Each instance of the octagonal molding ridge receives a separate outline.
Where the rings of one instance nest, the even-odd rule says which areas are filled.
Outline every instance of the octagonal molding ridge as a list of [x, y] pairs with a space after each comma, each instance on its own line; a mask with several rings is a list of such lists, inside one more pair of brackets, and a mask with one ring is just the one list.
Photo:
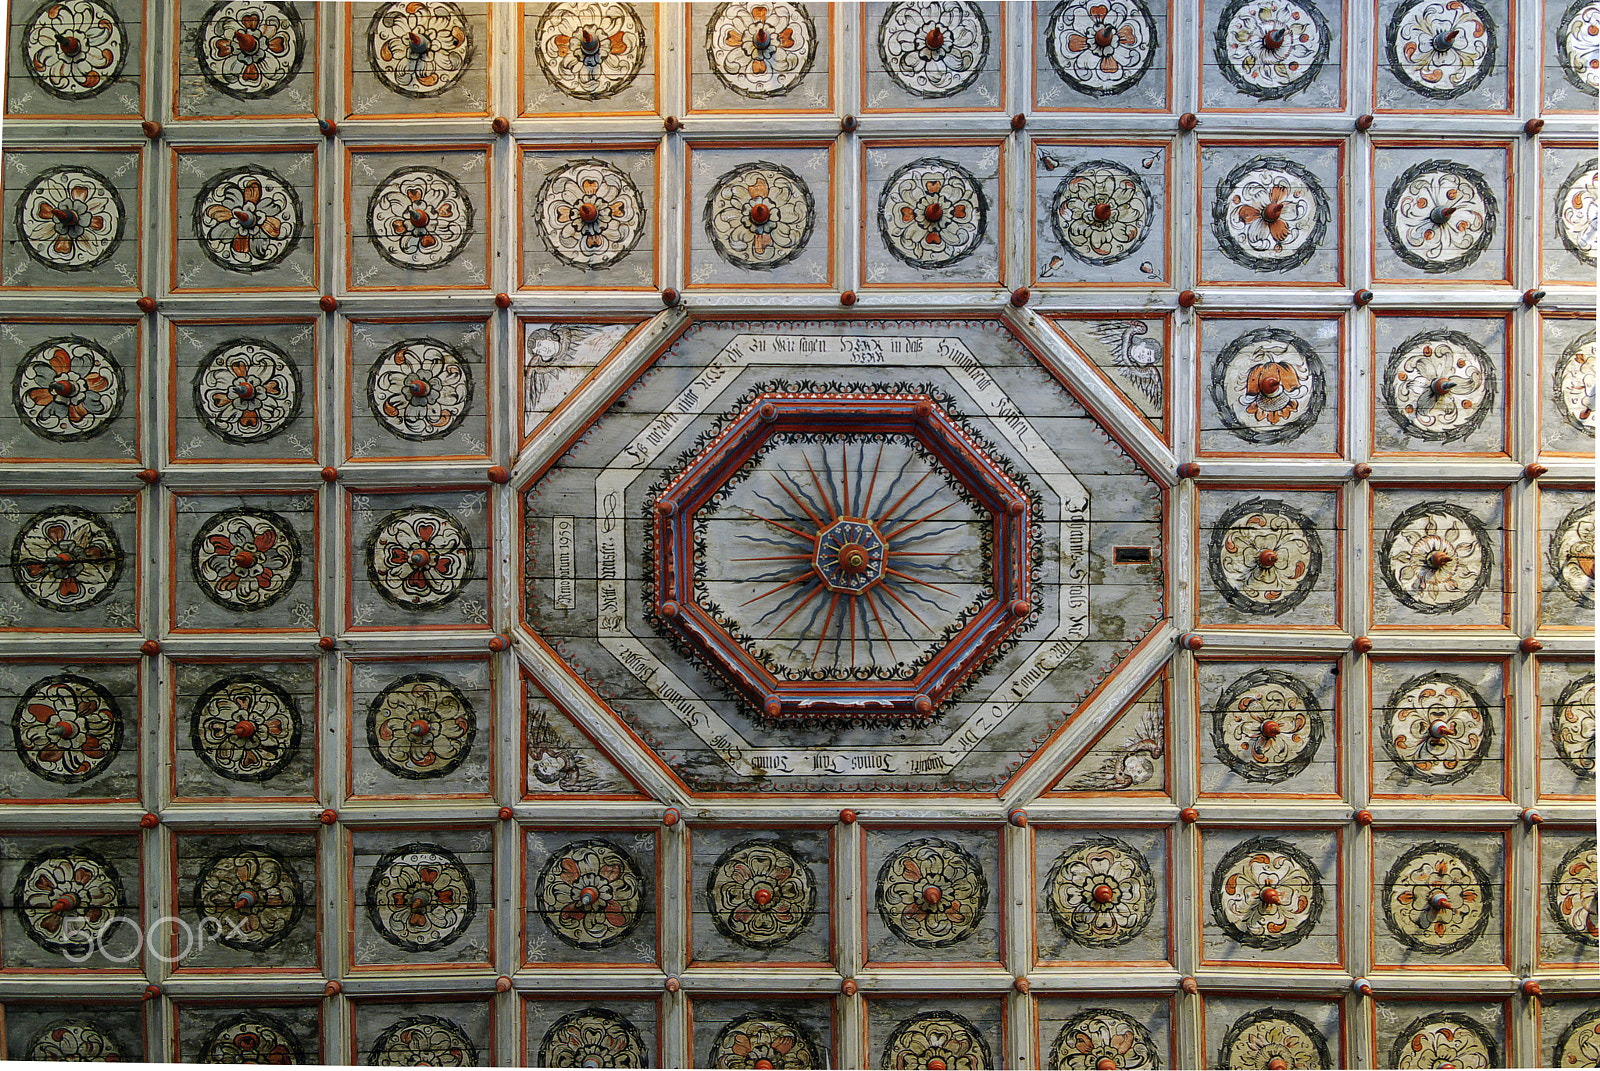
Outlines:
[[[1165, 365], [1159, 388], [1167, 398], [1166, 439], [1093, 366], [1093, 362], [1060, 330], [1049, 325], [1050, 317], [1031, 308], [1007, 307], [999, 315], [1004, 323], [1091, 414], [1106, 425], [1119, 444], [1166, 486], [1174, 485], [1178, 455], [1170, 441], [1180, 421], [1181, 392], [1175, 387], [1169, 361]], [[1159, 310], [1151, 310], [1151, 319], [1160, 316]]]
[[[990, 796], [1002, 787], [1167, 621], [1167, 490], [1002, 318], [701, 320], [679, 335], [522, 487], [522, 624], [695, 795], [933, 792]], [[892, 578], [931, 597], [911, 616], [908, 599], [857, 604], [853, 589], [877, 591], [916, 556], [944, 572], [926, 586]], [[917, 547], [897, 525], [915, 521], [933, 538]], [[774, 616], [760, 602], [782, 604], [797, 587], [807, 591]], [[886, 690], [876, 710], [858, 700]]]
[[[946, 393], [901, 382], [876, 391], [867, 384], [778, 382], [756, 386], [686, 452], [666, 480], [646, 493], [646, 560], [655, 572], [645, 583], [646, 617], [685, 654], [712, 669], [753, 712], [773, 721], [804, 719], [917, 724], [928, 720], [1008, 649], [1009, 641], [1037, 610], [1043, 509], [1025, 480], [955, 413]], [[829, 607], [808, 668], [781, 664], [713, 599], [703, 560], [709, 524], [696, 518], [704, 508], [716, 519], [774, 442], [800, 447], [812, 488], [797, 473], [769, 475], [777, 487], [755, 498], [782, 513], [783, 522], [744, 509], [748, 518], [771, 527], [760, 542], [784, 541], [803, 554], [808, 538], [815, 549], [802, 561], [790, 554], [757, 557], [792, 560], [794, 572], [746, 601], [759, 602], [798, 582], [796, 593], [810, 591], [777, 627], [799, 616], [812, 599], [829, 599]], [[982, 566], [981, 591], [911, 662], [856, 664], [857, 609], [867, 659], [873, 659], [873, 624], [890, 658], [898, 658], [886, 619], [904, 624], [900, 612], [928, 626], [912, 603], [922, 586], [949, 596], [952, 591], [914, 574], [932, 566], [913, 560], [925, 552], [896, 548], [928, 537], [908, 533], [962, 503], [974, 509]], [[908, 517], [902, 507], [936, 474], [956, 497], [921, 517]], [[885, 449], [913, 442], [892, 482], [881, 468]], [[817, 669], [839, 606], [833, 666]], [[894, 494], [918, 459], [929, 467], [897, 500]], [[869, 443], [879, 445], [866, 492], [859, 487]], [[851, 491], [848, 453], [851, 442], [858, 441], [858, 487]], [[839, 665], [847, 615], [851, 663]], [[840, 446], [840, 486], [828, 461], [834, 445]], [[761, 625], [794, 600], [791, 595], [754, 622]], [[809, 445], [820, 445], [816, 460], [825, 471], [827, 487], [814, 469]], [[875, 498], [880, 475], [888, 488]]]

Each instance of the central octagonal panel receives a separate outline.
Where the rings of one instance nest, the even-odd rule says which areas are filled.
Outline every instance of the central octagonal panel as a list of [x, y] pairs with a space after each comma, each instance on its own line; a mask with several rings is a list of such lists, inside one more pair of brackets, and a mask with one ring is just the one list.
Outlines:
[[689, 788], [709, 792], [993, 792], [1090, 701], [1164, 616], [1163, 492], [1105, 425], [999, 321], [757, 321], [696, 323], [647, 365], [524, 490], [523, 590], [526, 626], [571, 669], [574, 683], [549, 689], [557, 700], [620, 720]]
[[684, 458], [655, 503], [652, 615], [740, 696], [770, 719], [833, 718], [852, 722], [929, 720], [984, 662], [997, 656], [1033, 613], [1039, 550], [1034, 498], [1005, 464], [928, 393], [777, 391], [761, 392], [704, 447]]

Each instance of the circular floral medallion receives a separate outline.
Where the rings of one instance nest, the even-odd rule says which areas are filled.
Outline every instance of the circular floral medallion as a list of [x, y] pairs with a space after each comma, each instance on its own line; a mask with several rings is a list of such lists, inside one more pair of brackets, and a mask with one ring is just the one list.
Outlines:
[[1305, 600], [1317, 583], [1323, 563], [1322, 543], [1311, 519], [1297, 509], [1281, 501], [1254, 499], [1233, 506], [1221, 516], [1211, 534], [1208, 563], [1211, 580], [1229, 605], [1245, 613], [1273, 616], [1284, 614]]
[[1550, 729], [1557, 757], [1566, 767], [1579, 777], [1594, 778], [1596, 766], [1595, 749], [1596, 730], [1595, 707], [1595, 675], [1589, 674], [1572, 682], [1565, 687], [1552, 707]]
[[1055, 235], [1070, 255], [1082, 262], [1093, 265], [1110, 265], [1133, 255], [1148, 237], [1154, 214], [1153, 199], [1143, 180], [1134, 172], [1119, 164], [1103, 161], [1081, 164], [1070, 171], [1056, 188], [1052, 202], [1051, 221]]
[[473, 706], [466, 696], [442, 676], [426, 672], [407, 675], [387, 686], [370, 703], [367, 719], [367, 740], [372, 754], [387, 771], [406, 779], [430, 779], [446, 776], [460, 767], [472, 749], [477, 729]]
[[1590, 436], [1594, 437], [1596, 345], [1596, 332], [1590, 330], [1569, 344], [1558, 361], [1553, 376], [1553, 394], [1559, 410], [1568, 423]]
[[1389, 1053], [1390, 1066], [1403, 1071], [1448, 1067], [1463, 1068], [1493, 1068], [1501, 1066], [1498, 1047], [1490, 1031], [1477, 1020], [1461, 1013], [1435, 1012], [1417, 1018], [1404, 1027], [1395, 1038]]
[[19, 415], [31, 432], [54, 442], [75, 442], [90, 439], [101, 433], [120, 413], [127, 394], [127, 380], [121, 366], [107, 350], [87, 338], [73, 335], [53, 337], [32, 348], [20, 361], [13, 382], [13, 399]]
[[75, 674], [59, 674], [37, 680], [23, 692], [12, 715], [12, 732], [18, 758], [35, 775], [58, 784], [83, 783], [101, 774], [115, 759], [122, 747], [125, 729], [122, 711], [112, 694], [96, 682]]
[[21, 592], [31, 601], [47, 609], [66, 612], [83, 610], [108, 597], [120, 578], [124, 565], [123, 551], [114, 532], [100, 515], [76, 507], [60, 506], [34, 514], [23, 523], [12, 543], [12, 575]]
[[1046, 29], [1045, 42], [1050, 65], [1071, 89], [1085, 95], [1099, 97], [1119, 95], [1137, 85], [1154, 63], [1159, 43], [1156, 22], [1145, 0], [1063, 0], [1052, 11]]
[[1455, 674], [1430, 672], [1407, 681], [1389, 695], [1379, 723], [1386, 753], [1404, 775], [1431, 784], [1449, 784], [1466, 778], [1478, 767], [1489, 750], [1495, 735], [1488, 705], [1472, 685]]
[[368, 577], [385, 600], [408, 610], [427, 610], [441, 608], [459, 597], [472, 575], [474, 553], [471, 539], [462, 523], [448, 511], [432, 507], [406, 507], [390, 512], [380, 519], [366, 541]]
[[366, 888], [365, 906], [369, 921], [381, 937], [394, 946], [413, 952], [430, 951], [448, 946], [462, 935], [476, 914], [475, 883], [463, 862], [453, 853], [436, 844], [410, 843], [386, 852], [374, 866]]
[[304, 889], [292, 864], [279, 853], [261, 846], [241, 845], [216, 854], [203, 868], [195, 885], [194, 902], [202, 918], [217, 922], [216, 937], [225, 946], [255, 953], [278, 944], [288, 936], [306, 909]]
[[402, 1018], [382, 1032], [376, 1040], [368, 1056], [368, 1063], [377, 1066], [415, 1067], [420, 1066], [453, 1067], [470, 1067], [480, 1065], [478, 1049], [458, 1024], [429, 1014]]
[[1410, 436], [1434, 443], [1449, 443], [1465, 438], [1482, 425], [1494, 407], [1497, 394], [1497, 378], [1493, 361], [1478, 342], [1458, 331], [1431, 328], [1408, 337], [1392, 351], [1383, 378], [1383, 398], [1389, 416]]
[[1285, 841], [1270, 837], [1256, 837], [1236, 846], [1225, 855], [1212, 875], [1211, 904], [1215, 919], [1229, 938], [1249, 948], [1276, 949], [1291, 947], [1311, 935], [1319, 921], [1325, 904], [1324, 878], [1318, 867], [1302, 850]]
[[746, 1014], [725, 1025], [714, 1038], [709, 1051], [709, 1067], [721, 1069], [808, 1069], [826, 1067], [828, 1055], [811, 1031], [794, 1019], [777, 1013]]
[[203, 594], [212, 602], [229, 610], [257, 611], [277, 603], [289, 593], [301, 573], [302, 557], [298, 535], [285, 517], [271, 510], [241, 507], [226, 510], [207, 519], [193, 539], [191, 549], [193, 574]]
[[1551, 916], [1561, 930], [1579, 944], [1593, 946], [1600, 944], [1600, 905], [1596, 902], [1600, 893], [1600, 865], [1597, 861], [1596, 841], [1592, 839], [1568, 851], [1550, 876], [1547, 891]]
[[197, 1063], [297, 1065], [307, 1063], [307, 1055], [300, 1040], [291, 1026], [281, 1018], [259, 1011], [253, 1011], [225, 1018], [216, 1024], [202, 1041]]
[[1462, 96], [1481, 84], [1494, 68], [1497, 49], [1497, 30], [1492, 16], [1478, 0], [1412, 0], [1397, 7], [1390, 18], [1385, 46], [1389, 68], [1398, 80], [1410, 90], [1431, 99], [1447, 100]]
[[269, 169], [253, 165], [229, 169], [207, 180], [196, 196], [193, 207], [193, 227], [201, 251], [214, 263], [227, 271], [251, 273], [267, 270], [281, 263], [297, 246], [306, 223], [299, 195], [289, 181]]
[[222, 343], [208, 354], [195, 373], [192, 390], [194, 408], [208, 431], [224, 441], [238, 445], [251, 445], [274, 438], [299, 416], [304, 395], [299, 370], [294, 361], [273, 343], [261, 339], [235, 338]]
[[194, 752], [212, 771], [232, 781], [258, 782], [269, 780], [285, 769], [298, 752], [303, 722], [294, 698], [276, 683], [252, 673], [227, 677], [209, 686], [195, 702], [190, 723], [190, 737]]
[[801, 934], [811, 921], [818, 892], [810, 865], [775, 840], [755, 839], [731, 847], [718, 858], [707, 880], [706, 891], [713, 922], [720, 934], [745, 948], [766, 949], [783, 946]]
[[920, 158], [897, 169], [883, 185], [878, 202], [879, 233], [887, 249], [901, 261], [918, 268], [937, 268], [954, 264], [974, 252], [987, 234], [987, 198], [978, 179], [955, 162], [933, 158]]
[[534, 212], [542, 242], [549, 253], [567, 265], [584, 269], [607, 268], [619, 262], [636, 248], [644, 236], [647, 214], [641, 193], [626, 173], [600, 159], [574, 160], [549, 174], [537, 194]]
[[1221, 252], [1232, 261], [1254, 271], [1287, 272], [1310, 261], [1323, 240], [1331, 215], [1327, 195], [1309, 170], [1297, 163], [1281, 157], [1256, 157], [1236, 167], [1218, 187], [1212, 210], [1212, 229]]
[[809, 71], [815, 59], [817, 41], [815, 25], [805, 5], [784, 0], [771, 0], [765, 3], [731, 2], [719, 4], [709, 18], [706, 33], [706, 51], [711, 71], [723, 85], [747, 99], [780, 96], [793, 90]]
[[22, 867], [13, 890], [12, 903], [27, 937], [49, 952], [81, 957], [101, 948], [115, 921], [128, 907], [122, 882], [113, 864], [89, 848], [49, 848], [31, 857]]
[[982, 922], [990, 891], [980, 861], [959, 845], [945, 840], [926, 838], [905, 843], [890, 853], [879, 870], [876, 891], [877, 912], [896, 937], [919, 948], [941, 948], [959, 943], [973, 935]]
[[1063, 934], [1075, 944], [1093, 948], [1114, 947], [1128, 942], [1144, 932], [1152, 918], [1158, 897], [1158, 886], [1144, 855], [1125, 842], [1109, 837], [1093, 837], [1064, 851], [1053, 864], [1045, 880], [1046, 901], [1051, 914]]
[[879, 26], [878, 51], [886, 75], [906, 92], [922, 98], [942, 98], [952, 96], [971, 86], [984, 69], [990, 46], [989, 28], [978, 5], [970, 0], [894, 0], [884, 12]]
[[1471, 605], [1484, 593], [1493, 570], [1495, 556], [1484, 526], [1468, 510], [1450, 502], [1423, 502], [1402, 512], [1390, 526], [1377, 555], [1385, 584], [1400, 603], [1420, 614], [1454, 613]]
[[651, 1065], [643, 1037], [630, 1021], [615, 1012], [596, 1007], [590, 1007], [563, 1016], [555, 1021], [542, 1037], [536, 1064], [541, 1067], [562, 1068], [596, 1067], [601, 1068], [645, 1068]]
[[1220, 73], [1238, 92], [1262, 100], [1281, 100], [1306, 89], [1317, 79], [1330, 52], [1331, 32], [1326, 18], [1314, 4], [1281, 0], [1232, 0], [1221, 12], [1214, 38], [1214, 58]]
[[643, 67], [647, 49], [645, 30], [632, 4], [611, 2], [595, 3], [552, 2], [541, 16], [535, 34], [535, 50], [541, 70], [550, 83], [567, 96], [583, 100], [598, 100], [613, 96], [633, 83]]
[[1407, 850], [1390, 868], [1382, 884], [1382, 906], [1388, 929], [1401, 944], [1418, 952], [1430, 955], [1446, 955], [1470, 946], [1486, 931], [1493, 908], [1493, 890], [1490, 878], [1474, 856], [1454, 845], [1430, 841]]
[[1305, 770], [1316, 759], [1325, 734], [1324, 714], [1310, 688], [1298, 678], [1277, 670], [1260, 668], [1235, 680], [1220, 697], [1212, 717], [1212, 740], [1218, 757], [1235, 773], [1253, 782], [1274, 784], [1284, 782]]
[[1231, 1069], [1253, 1069], [1284, 1068], [1293, 1071], [1313, 1071], [1335, 1067], [1324, 1036], [1311, 1021], [1294, 1012], [1270, 1007], [1243, 1015], [1229, 1028], [1222, 1041], [1219, 1054], [1219, 1067]]
[[1555, 1066], [1559, 1068], [1586, 1068], [1600, 1066], [1600, 1010], [1594, 1010], [1578, 1016], [1560, 1034], [1554, 1048]]
[[607, 840], [594, 839], [570, 843], [552, 855], [543, 867], [533, 892], [536, 910], [550, 930], [561, 940], [577, 948], [590, 951], [610, 947], [625, 939], [639, 925], [647, 908], [647, 880], [633, 859]]
[[463, 77], [474, 59], [475, 45], [467, 18], [457, 4], [432, 0], [396, 0], [379, 7], [369, 23], [367, 37], [368, 58], [374, 76], [391, 91], [413, 99], [436, 97], [453, 88]]
[[448, 344], [429, 337], [404, 340], [389, 347], [373, 362], [367, 377], [367, 400], [376, 419], [392, 434], [410, 441], [429, 441], [447, 436], [459, 426], [469, 410], [475, 394], [471, 366]]
[[1410, 266], [1430, 275], [1462, 271], [1477, 260], [1494, 239], [1497, 221], [1497, 201], [1484, 176], [1473, 168], [1446, 160], [1436, 159], [1421, 162], [1407, 169], [1391, 185], [1385, 197], [1384, 226], [1388, 241], [1397, 256]]
[[1295, 440], [1317, 423], [1326, 401], [1325, 373], [1321, 359], [1309, 342], [1292, 332], [1272, 326], [1251, 330], [1228, 342], [1211, 366], [1211, 398], [1226, 427], [1237, 437], [1252, 444], [1275, 444]]
[[127, 57], [128, 45], [125, 29], [112, 7], [97, 0], [44, 0], [21, 28], [21, 47], [27, 73], [39, 87], [52, 96], [67, 101], [84, 101], [105, 92], [117, 79]]
[[963, 1016], [952, 1012], [934, 1011], [914, 1015], [898, 1023], [885, 1043], [880, 1066], [887, 1069], [915, 1069], [940, 1067], [952, 1071], [983, 1071], [991, 1066], [991, 1052], [988, 1044], [977, 1027]]
[[28, 1046], [24, 1059], [54, 1063], [81, 1062], [121, 1062], [126, 1058], [113, 1037], [97, 1024], [81, 1019], [61, 1019], [48, 1024], [34, 1036]]
[[1555, 25], [1557, 56], [1561, 69], [1571, 84], [1591, 96], [1600, 95], [1600, 3], [1595, 0], [1574, 0], [1565, 10]]
[[1575, 166], [1558, 191], [1555, 208], [1558, 235], [1567, 250], [1582, 263], [1593, 266], [1597, 263], [1597, 249], [1600, 245], [1600, 159], [1591, 158]]
[[1592, 502], [1573, 509], [1564, 517], [1551, 537], [1549, 547], [1550, 568], [1558, 586], [1582, 608], [1588, 609], [1594, 606], [1595, 542], [1595, 510]]
[[389, 263], [404, 270], [427, 271], [443, 267], [462, 253], [473, 233], [474, 209], [467, 192], [456, 179], [441, 169], [424, 166], [405, 166], [391, 173], [375, 189], [367, 202], [368, 236], [381, 256]]
[[273, 0], [219, 0], [204, 14], [195, 33], [194, 46], [196, 59], [207, 83], [227, 96], [242, 100], [264, 99], [278, 93], [299, 74], [307, 42], [300, 18], [291, 5]]
[[91, 168], [64, 164], [45, 170], [22, 189], [15, 208], [15, 232], [29, 256], [49, 269], [72, 272], [93, 269], [111, 257], [121, 240], [126, 216], [120, 195], [109, 178]]
[[1163, 1067], [1158, 1043], [1144, 1026], [1125, 1013], [1107, 1008], [1089, 1008], [1073, 1015], [1065, 1021], [1051, 1048], [1048, 1066], [1053, 1069], [1095, 1069], [1109, 1066], [1121, 1069], [1159, 1069]]
[[704, 215], [705, 229], [718, 255], [733, 266], [755, 270], [770, 270], [794, 260], [806, 249], [815, 223], [815, 205], [807, 184], [797, 174], [783, 166], [767, 162], [755, 162], [737, 167], [719, 176], [706, 200]]

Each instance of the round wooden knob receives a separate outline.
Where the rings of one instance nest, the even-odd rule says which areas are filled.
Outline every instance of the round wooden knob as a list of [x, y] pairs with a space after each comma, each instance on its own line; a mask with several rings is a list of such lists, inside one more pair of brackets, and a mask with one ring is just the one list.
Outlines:
[[1373, 470], [1371, 465], [1363, 462], [1355, 464], [1352, 468], [1352, 476], [1358, 480], [1364, 480], [1371, 476]]
[[504, 117], [497, 116], [492, 119], [491, 126], [492, 132], [498, 136], [503, 136], [509, 133], [510, 129], [510, 121]]
[[673, 288], [667, 288], [661, 291], [661, 299], [664, 305], [668, 307], [674, 306], [678, 303], [680, 296], [678, 292]]
[[1523, 303], [1529, 307], [1537, 306], [1547, 294], [1544, 290], [1536, 288], [1531, 288], [1523, 292]]
[[147, 657], [154, 657], [160, 654], [161, 650], [161, 645], [158, 641], [151, 639], [143, 642], [140, 647], [140, 653]]
[[158, 307], [158, 303], [155, 298], [148, 296], [142, 296], [137, 299], [136, 304], [140, 311], [145, 314], [150, 314], [155, 312]]
[[325, 466], [320, 471], [321, 478], [328, 483], [333, 483], [337, 481], [339, 475], [337, 469], [332, 466]]
[[1031, 988], [1029, 980], [1025, 977], [1017, 977], [1014, 981], [1014, 988], [1018, 993], [1027, 994]]
[[513, 986], [512, 979], [507, 976], [501, 976], [496, 980], [495, 991], [502, 994], [510, 992]]
[[1355, 307], [1361, 308], [1371, 303], [1375, 295], [1370, 289], [1362, 288], [1356, 290], [1352, 296], [1352, 300]]
[[335, 639], [330, 636], [322, 636], [317, 641], [317, 647], [324, 652], [331, 652], [335, 650], [337, 645]]
[[1352, 642], [1351, 647], [1354, 652], [1358, 654], [1368, 654], [1373, 648], [1373, 642], [1369, 637], [1363, 636], [1355, 638]]
[[1186, 633], [1179, 637], [1179, 645], [1186, 650], [1195, 651], [1202, 649], [1204, 645], [1204, 637], [1197, 633]]
[[1010, 303], [1015, 307], [1022, 307], [1026, 305], [1031, 295], [1029, 289], [1025, 287], [1019, 287], [1012, 292], [1010, 299]]
[[1431, 381], [1429, 387], [1431, 393], [1436, 397], [1442, 397], [1450, 393], [1455, 387], [1453, 380], [1445, 377], [1438, 377]]
[[495, 295], [494, 301], [496, 306], [501, 309], [508, 309], [511, 305], [511, 299], [509, 295], [502, 292]]
[[1435, 550], [1429, 554], [1426, 560], [1429, 567], [1434, 570], [1442, 569], [1452, 561], [1452, 556], [1447, 552], [1443, 550]]
[[664, 121], [664, 127], [667, 132], [671, 133], [679, 131], [682, 127], [680, 120], [676, 116], [668, 115]]
[[853, 115], [844, 115], [841, 120], [841, 130], [845, 133], [852, 133], [857, 129], [858, 123], [857, 117]]
[[327, 119], [323, 119], [319, 118], [317, 121], [320, 132], [326, 137], [334, 137], [338, 132], [338, 126], [335, 120]]
[[1352, 990], [1358, 994], [1365, 997], [1371, 997], [1373, 994], [1373, 989], [1371, 983], [1366, 979], [1362, 977], [1358, 977], [1353, 980], [1352, 985]]
[[333, 997], [339, 995], [342, 991], [342, 985], [340, 981], [336, 980], [329, 980], [324, 987], [324, 995], [327, 997]]
[[332, 313], [338, 308], [338, 300], [331, 295], [324, 295], [319, 298], [319, 306], [323, 312]]
[[1193, 112], [1185, 112], [1179, 118], [1178, 123], [1179, 129], [1186, 132], [1192, 131], [1198, 126], [1198, 118]]
[[137, 474], [138, 478], [147, 485], [153, 485], [160, 481], [160, 472], [152, 468], [141, 469]]
[[1272, 52], [1276, 52], [1282, 49], [1287, 39], [1287, 30], [1281, 26], [1274, 26], [1266, 31], [1262, 37], [1262, 42], [1265, 49]]
[[1542, 130], [1545, 124], [1545, 120], [1541, 118], [1536, 117], [1527, 120], [1524, 126], [1524, 131], [1526, 135], [1531, 137], [1539, 134]]
[[162, 127], [160, 123], [152, 120], [146, 120], [141, 123], [141, 128], [146, 137], [151, 140], [155, 140], [159, 138], [162, 131]]
[[1526, 825], [1531, 828], [1541, 825], [1543, 820], [1542, 815], [1536, 810], [1532, 808], [1524, 808], [1521, 812], [1521, 818]]
[[1547, 467], [1537, 462], [1529, 463], [1524, 469], [1523, 474], [1524, 478], [1531, 480], [1537, 479], [1548, 472]]
[[1280, 893], [1275, 887], [1269, 885], [1262, 889], [1260, 896], [1262, 903], [1272, 906], [1276, 906], [1280, 905], [1282, 901], [1282, 897]]
[[1540, 996], [1542, 991], [1540, 985], [1536, 980], [1530, 979], [1525, 979], [1520, 986], [1520, 990], [1523, 996], [1528, 997], [1535, 997]]
[[1278, 555], [1273, 549], [1264, 549], [1257, 555], [1257, 564], [1259, 569], [1266, 570], [1275, 567], [1278, 561]]
[[337, 822], [337, 812], [333, 809], [329, 808], [321, 811], [319, 819], [322, 825], [331, 826]]
[[1259, 728], [1260, 735], [1267, 740], [1273, 739], [1282, 732], [1281, 724], [1275, 720], [1269, 719], [1262, 722]]
[[669, 993], [678, 993], [681, 987], [681, 984], [678, 978], [674, 976], [670, 976], [665, 979], [664, 986], [665, 991]]
[[157, 828], [160, 823], [159, 817], [153, 813], [146, 813], [140, 817], [139, 823], [141, 828], [147, 830]]
[[1198, 994], [1199, 988], [1197, 980], [1192, 977], [1184, 977], [1179, 984], [1183, 992], [1192, 995]]
[[668, 601], [661, 604], [659, 611], [661, 616], [670, 620], [676, 618], [679, 611], [679, 607], [677, 603], [672, 601]]
[[1010, 606], [1011, 613], [1017, 617], [1024, 617], [1028, 615], [1031, 608], [1029, 602], [1025, 600], [1020, 599], [1012, 602]]
[[498, 809], [498, 818], [502, 821], [511, 821], [514, 816], [513, 808], [504, 806]]
[[662, 820], [662, 824], [667, 827], [672, 827], [677, 825], [681, 819], [681, 813], [676, 807], [669, 807], [663, 813]]
[[1542, 642], [1535, 638], [1531, 637], [1526, 637], [1519, 644], [1519, 651], [1527, 656], [1538, 652], [1542, 650], [1543, 646]]
[[1282, 1056], [1274, 1056], [1268, 1060], [1266, 1066], [1269, 1071], [1287, 1071], [1288, 1067], [1287, 1061]]
[[845, 825], [853, 824], [857, 819], [857, 813], [851, 809], [846, 808], [841, 810], [839, 814], [839, 821]]
[[487, 647], [491, 652], [498, 653], [506, 651], [510, 645], [510, 641], [506, 636], [500, 635], [495, 635], [490, 638], [487, 643]]
[[1259, 382], [1259, 394], [1269, 396], [1277, 394], [1281, 387], [1281, 382], [1278, 377], [1270, 375], [1262, 378]]
[[152, 983], [146, 986], [143, 992], [143, 1000], [147, 1001], [156, 1000], [162, 996], [162, 988], [157, 984]]
[[858, 985], [854, 979], [847, 978], [843, 980], [840, 987], [842, 994], [848, 997], [854, 996], [858, 991]]
[[1177, 302], [1180, 308], [1190, 308], [1197, 304], [1199, 297], [1195, 291], [1190, 289], [1184, 289], [1178, 296]]
[[840, 294], [840, 305], [847, 307], [853, 306], [856, 302], [857, 298], [856, 292], [847, 289]]
[[1012, 131], [1020, 131], [1025, 128], [1027, 121], [1026, 115], [1022, 113], [1017, 113], [1011, 119], [1010, 123]]
[[511, 476], [509, 469], [504, 466], [492, 466], [487, 471], [487, 475], [490, 481], [496, 484], [504, 484], [508, 482]]
[[1198, 811], [1193, 807], [1186, 807], [1181, 810], [1179, 816], [1185, 824], [1194, 824], [1199, 819]]
[[1017, 827], [1026, 827], [1028, 823], [1028, 817], [1025, 810], [1018, 808], [1010, 811], [1008, 817], [1010, 824]]
[[1190, 479], [1198, 477], [1201, 471], [1199, 464], [1195, 462], [1186, 462], [1179, 465], [1176, 470], [1176, 474], [1179, 479]]
[[1451, 904], [1448, 895], [1442, 891], [1435, 891], [1428, 896], [1427, 903], [1429, 910], [1436, 912], [1443, 912], [1451, 909]]
[[1355, 129], [1360, 132], [1365, 132], [1371, 129], [1374, 122], [1374, 116], [1370, 114], [1363, 114], [1355, 119]]
[[1365, 827], [1371, 825], [1373, 821], [1372, 813], [1366, 809], [1359, 809], [1354, 814], [1354, 819], [1358, 825]]

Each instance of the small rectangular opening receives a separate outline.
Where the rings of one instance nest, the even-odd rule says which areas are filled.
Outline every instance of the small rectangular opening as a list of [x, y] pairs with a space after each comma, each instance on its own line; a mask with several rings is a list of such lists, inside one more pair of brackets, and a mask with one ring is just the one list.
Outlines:
[[1114, 552], [1114, 564], [1150, 564], [1152, 560], [1152, 547], [1115, 547]]

